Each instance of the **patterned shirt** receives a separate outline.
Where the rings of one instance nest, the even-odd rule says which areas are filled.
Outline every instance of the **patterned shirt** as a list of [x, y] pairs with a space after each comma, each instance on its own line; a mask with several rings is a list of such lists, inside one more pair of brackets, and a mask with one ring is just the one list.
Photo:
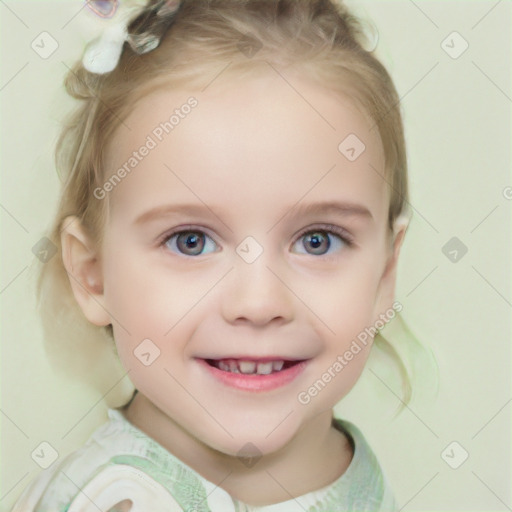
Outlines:
[[[127, 420], [120, 410], [109, 408], [108, 421], [96, 429], [84, 445], [57, 464], [43, 471], [25, 490], [11, 512], [113, 512], [128, 510], [132, 512], [277, 512], [396, 511], [398, 507], [377, 459], [359, 429], [349, 421], [333, 418], [333, 425], [345, 434], [352, 443], [354, 455], [346, 471], [337, 479], [327, 486], [283, 502], [264, 506], [251, 506], [233, 498], [222, 488], [207, 480]], [[115, 505], [125, 500], [132, 500], [132, 508]]]

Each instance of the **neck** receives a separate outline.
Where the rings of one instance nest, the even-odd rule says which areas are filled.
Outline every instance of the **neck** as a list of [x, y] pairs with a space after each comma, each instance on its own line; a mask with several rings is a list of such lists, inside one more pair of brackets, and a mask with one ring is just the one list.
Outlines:
[[219, 452], [188, 433], [139, 392], [123, 412], [126, 418], [134, 425], [207, 480], [219, 485], [235, 499], [254, 506], [262, 506], [285, 501], [329, 485], [342, 475], [349, 465], [353, 454], [351, 444], [344, 434], [332, 426], [332, 410], [327, 411], [310, 420], [284, 447], [273, 453], [264, 455], [254, 464], [243, 464], [238, 457]]

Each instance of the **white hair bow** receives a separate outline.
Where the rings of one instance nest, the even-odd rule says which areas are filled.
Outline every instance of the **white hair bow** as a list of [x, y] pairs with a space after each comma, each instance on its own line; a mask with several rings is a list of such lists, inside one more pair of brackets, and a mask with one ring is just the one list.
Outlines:
[[[152, 50], [159, 45], [161, 37], [179, 8], [180, 0], [149, 0], [149, 3], [144, 0], [127, 0], [119, 2], [119, 0], [86, 0], [86, 4], [93, 13], [109, 24], [100, 36], [87, 45], [82, 61], [84, 66], [90, 73], [103, 74], [114, 70], [118, 63], [125, 41], [129, 43], [133, 50], [138, 54], [142, 54]], [[154, 26], [154, 32], [150, 31], [137, 34], [128, 34], [128, 27], [130, 22], [146, 10], [149, 16], [152, 11], [157, 18], [157, 22]]]

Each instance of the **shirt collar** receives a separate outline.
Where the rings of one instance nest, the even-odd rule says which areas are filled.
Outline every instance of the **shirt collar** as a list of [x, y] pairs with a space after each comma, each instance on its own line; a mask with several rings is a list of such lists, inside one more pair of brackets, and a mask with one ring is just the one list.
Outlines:
[[[349, 421], [333, 418], [333, 425], [345, 434], [353, 445], [354, 452], [353, 457], [346, 471], [332, 483], [320, 489], [275, 504], [258, 507], [250, 506], [233, 498], [221, 487], [222, 482], [216, 483], [209, 481], [127, 420], [121, 410], [109, 408], [108, 413], [110, 422], [117, 432], [116, 438], [131, 437], [131, 454], [114, 456], [112, 463], [131, 465], [143, 471], [167, 489], [186, 511], [194, 507], [196, 511], [227, 512], [295, 512], [303, 512], [312, 508], [316, 511], [349, 510], [376, 510], [375, 505], [379, 503], [384, 492], [384, 484], [382, 472], [374, 455], [359, 429]], [[371, 502], [374, 508], [366, 508], [366, 502]]]

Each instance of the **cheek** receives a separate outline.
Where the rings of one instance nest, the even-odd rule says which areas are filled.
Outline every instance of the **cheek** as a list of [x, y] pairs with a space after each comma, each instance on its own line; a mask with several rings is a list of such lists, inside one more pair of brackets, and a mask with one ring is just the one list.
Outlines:
[[371, 321], [378, 285], [377, 273], [373, 267], [360, 264], [347, 266], [347, 268], [328, 277], [322, 278], [316, 287], [310, 287], [308, 304], [326, 323], [335, 332], [348, 332], [363, 328]]
[[164, 265], [157, 265], [151, 264], [145, 259], [143, 254], [132, 253], [129, 257], [106, 259], [104, 271], [105, 277], [105, 303], [114, 320], [132, 334], [145, 337], [161, 337], [171, 329], [176, 323], [207, 290], [207, 282], [200, 286], [191, 286], [189, 277], [185, 274], [177, 272]]
[[[344, 269], [325, 280], [309, 300], [308, 305], [321, 320], [317, 325], [325, 341], [324, 350], [321, 363], [312, 377], [313, 381], [317, 378], [334, 383], [326, 396], [332, 394], [332, 399], [335, 400], [347, 393], [357, 380], [364, 367], [370, 352], [373, 340], [371, 328], [373, 324], [374, 307], [379, 279], [379, 262], [361, 253]], [[324, 374], [329, 371], [333, 375]]]
[[[212, 284], [207, 276], [199, 281], [186, 273], [174, 271], [160, 265], [141, 264], [144, 256], [133, 252], [129, 257], [104, 259], [105, 285], [105, 304], [112, 317], [114, 334], [118, 353], [125, 369], [131, 370], [131, 376], [135, 377], [134, 373], [144, 375], [144, 363], [158, 356], [151, 364], [152, 376], [157, 372], [163, 373], [164, 368], [171, 368], [177, 360], [188, 357], [192, 349], [187, 345], [193, 336], [194, 326], [198, 320], [198, 315], [204, 302], [204, 298]], [[169, 378], [167, 374], [162, 374], [165, 379]], [[196, 285], [191, 287], [192, 279]]]
[[310, 306], [322, 321], [315, 322], [323, 340], [323, 352], [317, 362], [308, 373], [306, 381], [311, 385], [298, 398], [301, 404], [313, 402], [318, 406], [321, 402], [326, 407], [333, 406], [350, 391], [357, 381], [366, 364], [373, 342], [373, 338], [369, 329], [373, 323], [373, 308], [375, 296], [375, 280], [369, 272], [365, 274], [355, 272], [334, 281], [324, 288], [324, 294], [317, 297], [317, 307]]

